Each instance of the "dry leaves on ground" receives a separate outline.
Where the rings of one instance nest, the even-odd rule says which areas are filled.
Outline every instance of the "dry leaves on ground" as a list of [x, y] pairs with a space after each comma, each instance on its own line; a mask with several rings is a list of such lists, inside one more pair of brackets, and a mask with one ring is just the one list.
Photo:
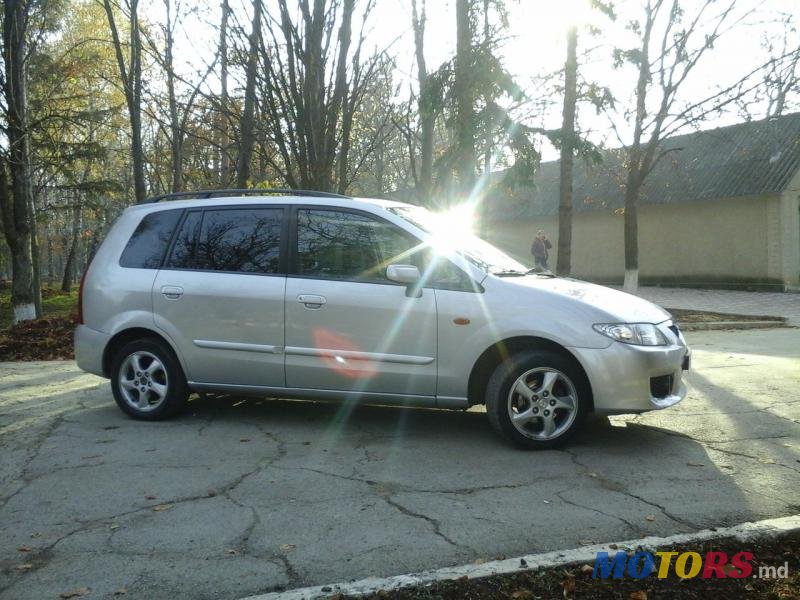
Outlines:
[[73, 358], [73, 334], [76, 323], [75, 318], [49, 317], [15, 324], [4, 331], [0, 331], [0, 360], [9, 361], [52, 360], [64, 360]]

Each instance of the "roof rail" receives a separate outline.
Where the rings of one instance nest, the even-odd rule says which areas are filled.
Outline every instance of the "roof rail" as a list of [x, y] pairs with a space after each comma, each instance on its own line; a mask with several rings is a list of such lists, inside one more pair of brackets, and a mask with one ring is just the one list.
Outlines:
[[302, 196], [336, 198], [351, 198], [347, 196], [334, 193], [311, 190], [268, 188], [263, 189], [234, 189], [204, 190], [170, 193], [143, 199], [139, 204], [155, 203], [166, 200], [189, 199], [208, 199], [216, 197], [235, 197], [253, 195], [281, 195]]

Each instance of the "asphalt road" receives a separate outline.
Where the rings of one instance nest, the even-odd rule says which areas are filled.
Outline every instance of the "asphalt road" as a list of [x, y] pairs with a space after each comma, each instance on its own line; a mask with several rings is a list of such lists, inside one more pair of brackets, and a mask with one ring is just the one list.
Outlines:
[[513, 450], [492, 434], [483, 414], [371, 407], [351, 410], [323, 403], [233, 399], [195, 400], [185, 417], [149, 425], [128, 419], [114, 406], [107, 381], [79, 372], [72, 362], [0, 363], [0, 599], [44, 599], [77, 590], [87, 598], [112, 598], [123, 589], [127, 598], [234, 598], [278, 589], [404, 572], [651, 534], [663, 535], [800, 512], [800, 329], [698, 333], [687, 336], [695, 352], [690, 395], [681, 405], [667, 411], [592, 423], [567, 450], [532, 453]]

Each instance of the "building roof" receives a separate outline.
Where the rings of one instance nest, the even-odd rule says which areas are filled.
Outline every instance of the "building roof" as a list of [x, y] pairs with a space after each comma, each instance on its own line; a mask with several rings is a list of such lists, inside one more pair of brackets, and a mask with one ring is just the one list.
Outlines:
[[[662, 204], [780, 193], [800, 167], [800, 112], [767, 120], [753, 121], [673, 137], [663, 141], [660, 150], [669, 150], [646, 179], [640, 199], [640, 204]], [[623, 167], [624, 149], [618, 148], [603, 151], [601, 164], [589, 165], [577, 158], [574, 167], [573, 203], [575, 212], [616, 209], [623, 207], [625, 175]], [[534, 179], [536, 187], [495, 195], [491, 199], [494, 217], [500, 220], [557, 213], [559, 200], [559, 161], [542, 162]]]

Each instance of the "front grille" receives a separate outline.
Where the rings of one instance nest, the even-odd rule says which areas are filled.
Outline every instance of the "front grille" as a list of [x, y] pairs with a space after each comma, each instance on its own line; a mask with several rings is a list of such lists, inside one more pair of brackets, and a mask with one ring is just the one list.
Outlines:
[[670, 395], [672, 391], [674, 378], [672, 374], [666, 375], [650, 378], [650, 392], [652, 397], [662, 399]]

